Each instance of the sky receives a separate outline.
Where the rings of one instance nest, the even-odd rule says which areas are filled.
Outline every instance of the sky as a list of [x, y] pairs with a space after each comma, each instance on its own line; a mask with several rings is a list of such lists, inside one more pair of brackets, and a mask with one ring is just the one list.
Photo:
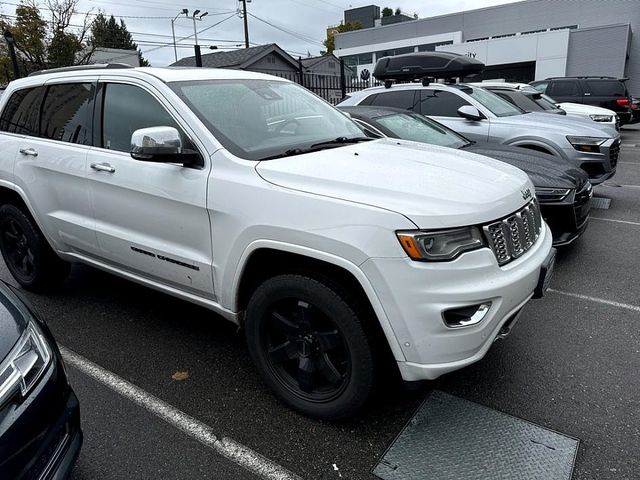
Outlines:
[[[411, 15], [417, 13], [420, 18], [513, 2], [517, 0], [396, 0], [375, 2], [369, 1], [335, 0], [250, 0], [247, 4], [249, 29], [249, 39], [252, 45], [271, 43], [276, 43], [294, 56], [318, 55], [323, 48], [322, 42], [326, 35], [326, 27], [340, 23], [345, 9], [373, 4], [382, 7], [401, 8], [403, 12]], [[122, 18], [145, 56], [153, 66], [165, 66], [175, 61], [172, 41], [171, 20], [185, 8], [189, 10], [190, 15], [197, 9], [208, 14], [195, 23], [203, 55], [211, 52], [210, 47], [215, 46], [225, 50], [238, 48], [244, 45], [243, 21], [238, 14], [238, 9], [241, 4], [238, 0], [79, 0], [78, 12], [94, 14], [100, 12]], [[194, 37], [194, 21], [181, 14], [175, 22], [178, 58], [193, 55]], [[0, 13], [13, 16], [18, 0], [0, 1]], [[83, 16], [76, 16], [73, 24], [82, 24]], [[42, 13], [48, 19], [48, 12], [43, 8]]]

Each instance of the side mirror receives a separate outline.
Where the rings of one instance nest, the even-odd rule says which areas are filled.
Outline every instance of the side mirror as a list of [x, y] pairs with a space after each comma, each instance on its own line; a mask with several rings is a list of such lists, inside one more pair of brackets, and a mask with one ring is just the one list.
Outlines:
[[477, 121], [486, 118], [477, 108], [470, 105], [464, 105], [457, 110], [458, 115], [469, 120]]
[[200, 157], [198, 153], [192, 150], [184, 149], [180, 135], [177, 129], [173, 127], [162, 126], [139, 129], [133, 132], [131, 139], [131, 149], [130, 153], [131, 157], [137, 160], [143, 161], [163, 163], [180, 163], [186, 166], [192, 166], [197, 165], [200, 161]]

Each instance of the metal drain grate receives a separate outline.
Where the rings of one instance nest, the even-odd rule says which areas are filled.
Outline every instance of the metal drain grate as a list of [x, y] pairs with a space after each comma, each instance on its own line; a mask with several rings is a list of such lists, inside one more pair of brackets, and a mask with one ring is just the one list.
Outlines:
[[591, 200], [591, 208], [594, 209], [609, 209], [611, 201], [611, 199], [610, 198], [602, 197], [597, 197], [593, 196]]
[[579, 441], [526, 421], [439, 391], [434, 391], [399, 435], [373, 470], [374, 474], [384, 480], [457, 480], [480, 479], [503, 480], [519, 479], [536, 480], [569, 480], [572, 474]]

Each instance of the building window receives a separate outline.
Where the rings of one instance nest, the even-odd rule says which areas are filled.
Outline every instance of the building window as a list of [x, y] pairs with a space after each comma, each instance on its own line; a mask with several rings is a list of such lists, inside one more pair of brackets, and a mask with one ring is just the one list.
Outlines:
[[351, 67], [353, 66], [364, 65], [373, 63], [373, 53], [365, 53], [363, 54], [346, 56], [342, 57], [346, 65]]
[[272, 55], [268, 56], [266, 58], [267, 63], [274, 64], [276, 63], [276, 60], [274, 56]]
[[540, 30], [535, 30], [523, 32], [522, 31], [521, 35], [526, 35], [540, 33], [548, 31], [545, 29], [538, 29]]
[[506, 34], [493, 36], [490, 38], [495, 39], [511, 37], [514, 37], [515, 35], [515, 33], [509, 33], [511, 34]]
[[481, 41], [487, 40], [490, 38], [488, 37], [479, 37], [481, 38], [477, 38], [466, 40], [466, 43]]
[[435, 51], [438, 46], [450, 45], [453, 44], [453, 41], [447, 41], [443, 42], [433, 43], [421, 45], [418, 46], [418, 51], [422, 52], [425, 51]]
[[578, 25], [570, 25], [568, 26], [554, 27], [549, 29], [550, 31], [554, 31], [568, 29], [577, 29], [578, 27]]
[[336, 63], [333, 61], [329, 61], [328, 64], [328, 68], [332, 70], [335, 70], [336, 68]]
[[401, 55], [402, 54], [410, 53], [414, 52], [414, 47], [400, 47], [402, 48], [390, 49], [376, 52], [376, 58], [378, 59], [389, 56]]

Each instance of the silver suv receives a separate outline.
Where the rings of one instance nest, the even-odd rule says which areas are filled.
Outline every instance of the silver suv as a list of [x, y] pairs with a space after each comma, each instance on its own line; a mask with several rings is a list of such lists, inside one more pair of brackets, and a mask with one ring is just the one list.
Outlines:
[[417, 83], [395, 84], [391, 88], [375, 87], [352, 93], [341, 102], [339, 106], [364, 105], [387, 106], [411, 110], [431, 117], [472, 140], [525, 147], [566, 159], [587, 172], [592, 184], [598, 184], [615, 175], [620, 145], [620, 136], [611, 130], [598, 127], [581, 120], [535, 112], [527, 113], [486, 89], [466, 84], [444, 84], [432, 83], [427, 86]]

